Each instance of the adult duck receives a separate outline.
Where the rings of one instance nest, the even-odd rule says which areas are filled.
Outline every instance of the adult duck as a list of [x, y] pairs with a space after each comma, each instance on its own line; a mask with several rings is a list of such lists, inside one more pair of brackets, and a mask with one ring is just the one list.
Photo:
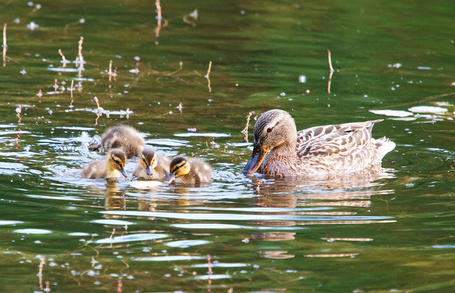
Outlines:
[[374, 124], [384, 120], [347, 123], [338, 125], [317, 126], [297, 132], [294, 120], [286, 111], [275, 109], [267, 112], [260, 116], [254, 127], [254, 142], [252, 155], [243, 171], [244, 175], [251, 175], [256, 172], [275, 177], [294, 176], [305, 176], [312, 179], [328, 179], [334, 176], [352, 174], [378, 165], [386, 154], [395, 148], [395, 143], [384, 137], [377, 139], [372, 138], [371, 132]]

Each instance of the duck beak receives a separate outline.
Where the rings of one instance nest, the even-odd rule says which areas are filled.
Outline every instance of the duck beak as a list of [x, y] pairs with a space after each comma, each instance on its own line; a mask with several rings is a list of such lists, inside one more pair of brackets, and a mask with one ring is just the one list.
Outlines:
[[163, 181], [168, 184], [172, 183], [175, 179], [176, 176], [172, 173], [169, 173], [165, 180]]
[[154, 175], [153, 174], [153, 169], [150, 165], [146, 167], [146, 174], [150, 176]]
[[255, 146], [253, 150], [253, 153], [243, 171], [243, 175], [250, 176], [256, 172], [257, 170], [261, 165], [264, 159], [270, 150], [270, 148], [264, 148], [259, 146]]
[[128, 175], [124, 169], [125, 168], [121, 168], [120, 171], [122, 175], [126, 178], [128, 178]]

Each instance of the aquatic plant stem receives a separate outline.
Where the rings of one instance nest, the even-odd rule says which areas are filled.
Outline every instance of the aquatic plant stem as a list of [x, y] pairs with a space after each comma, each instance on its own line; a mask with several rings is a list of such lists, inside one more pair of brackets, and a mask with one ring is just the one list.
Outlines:
[[248, 141], [248, 129], [250, 120], [252, 115], [256, 113], [253, 111], [251, 111], [246, 117], [246, 124], [244, 128], [241, 132], [242, 133], [245, 135], [244, 139], [247, 143]]
[[82, 48], [84, 37], [81, 36], [80, 39], [78, 47], [78, 51], [79, 65], [79, 70], [78, 77], [81, 78], [82, 76], [82, 72], [84, 69], [84, 62], [82, 52]]
[[109, 77], [109, 82], [111, 82], [112, 78], [112, 65], [113, 61], [111, 60], [110, 59], [109, 65], [109, 69], [108, 73]]
[[210, 79], [210, 75], [212, 64], [212, 60], [211, 62], [210, 60], [209, 65], [207, 72], [205, 76], [208, 82], [208, 86], [209, 92], [212, 92]]
[[160, 31], [161, 30], [162, 16], [162, 12], [160, 0], [156, 0], [155, 4], [157, 11], [157, 26], [155, 29], [155, 44], [157, 45], [159, 44], [158, 40]]
[[64, 55], [63, 54], [61, 49], [59, 49], [58, 52], [59, 54], [62, 58], [63, 66], [61, 67], [65, 68], [66, 66], [67, 61]]
[[6, 67], [6, 59], [7, 45], [7, 37], [6, 33], [7, 29], [7, 23], [4, 23], [3, 30], [3, 67]]
[[328, 61], [330, 72], [328, 82], [328, 92], [330, 95], [331, 91], [331, 82], [334, 71], [334, 69], [332, 65], [331, 54], [330, 50], [329, 49], [327, 50], [328, 54]]

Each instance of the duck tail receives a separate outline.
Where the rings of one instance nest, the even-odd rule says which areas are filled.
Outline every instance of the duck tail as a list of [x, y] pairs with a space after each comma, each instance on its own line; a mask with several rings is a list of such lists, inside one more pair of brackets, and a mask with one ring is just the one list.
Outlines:
[[383, 138], [376, 139], [375, 143], [378, 151], [379, 153], [379, 158], [382, 159], [385, 155], [393, 150], [396, 146], [396, 144], [392, 141], [385, 137], [381, 137]]

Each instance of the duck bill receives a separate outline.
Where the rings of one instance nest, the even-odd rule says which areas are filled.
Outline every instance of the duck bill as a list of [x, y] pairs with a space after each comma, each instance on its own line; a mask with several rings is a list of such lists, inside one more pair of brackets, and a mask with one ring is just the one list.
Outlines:
[[270, 148], [254, 147], [252, 155], [249, 160], [243, 171], [243, 175], [250, 176], [256, 172], [257, 170], [261, 165], [264, 159], [270, 150]]
[[150, 176], [154, 175], [153, 174], [153, 169], [150, 165], [146, 167], [146, 174]]
[[172, 173], [169, 173], [165, 180], [163, 181], [168, 184], [172, 183], [175, 179], [176, 176]]
[[128, 174], [126, 172], [124, 168], [122, 168], [118, 171], [120, 171], [122, 175], [126, 178], [128, 178]]

